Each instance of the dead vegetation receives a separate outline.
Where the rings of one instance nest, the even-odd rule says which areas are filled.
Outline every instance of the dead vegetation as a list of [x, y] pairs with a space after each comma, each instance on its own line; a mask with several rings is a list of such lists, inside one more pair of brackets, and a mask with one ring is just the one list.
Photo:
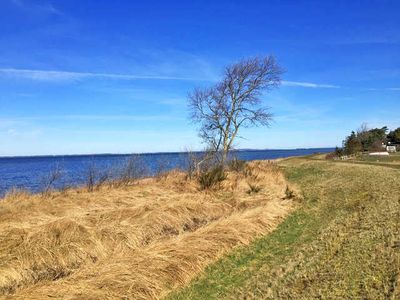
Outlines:
[[[191, 179], [183, 172], [173, 171], [159, 178], [140, 179], [129, 185], [104, 184], [89, 192], [87, 188], [73, 189], [36, 195], [19, 192], [10, 193], [0, 203], [0, 295], [20, 299], [37, 299], [46, 297], [82, 299], [117, 298], [157, 299], [172, 289], [188, 282], [210, 263], [234, 247], [248, 243], [258, 236], [273, 230], [292, 209], [293, 201], [288, 199], [288, 184], [282, 172], [272, 163], [258, 161], [250, 163], [240, 172], [227, 171], [218, 188], [202, 191], [197, 179]], [[248, 193], [249, 184], [260, 187], [256, 193]], [[294, 188], [290, 198], [299, 197]]]

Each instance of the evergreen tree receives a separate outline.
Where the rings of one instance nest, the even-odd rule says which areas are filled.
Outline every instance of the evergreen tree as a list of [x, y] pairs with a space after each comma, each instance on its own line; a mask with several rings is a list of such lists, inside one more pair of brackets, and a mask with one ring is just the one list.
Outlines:
[[347, 155], [355, 154], [363, 150], [363, 146], [359, 139], [354, 131], [352, 131], [350, 135], [347, 137], [343, 143], [344, 153]]
[[387, 140], [392, 144], [400, 144], [400, 127], [392, 131], [391, 130], [387, 136]]

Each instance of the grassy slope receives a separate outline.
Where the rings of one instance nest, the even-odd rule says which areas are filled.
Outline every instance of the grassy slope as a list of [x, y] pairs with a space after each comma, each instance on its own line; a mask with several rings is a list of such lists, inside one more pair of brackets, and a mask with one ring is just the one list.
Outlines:
[[[12, 193], [0, 201], [0, 299], [46, 299], [50, 297], [57, 299], [158, 299], [172, 289], [188, 283], [209, 264], [239, 245], [247, 245], [257, 237], [262, 236], [276, 228], [293, 209], [293, 197], [287, 197], [288, 184], [284, 175], [276, 165], [265, 162], [251, 162], [240, 172], [229, 172], [217, 191], [200, 191], [197, 179], [188, 180], [185, 173], [172, 171], [158, 178], [150, 178], [126, 185], [112, 183], [103, 185], [91, 193], [81, 188], [40, 195], [28, 195], [24, 193]], [[258, 192], [249, 192], [250, 185], [258, 187]]]
[[284, 221], [273, 233], [258, 240], [248, 247], [244, 247], [225, 257], [207, 268], [205, 272], [187, 287], [170, 295], [171, 299], [265, 298], [278, 299], [296, 298], [301, 299], [320, 298], [324, 299], [351, 298], [376, 299], [400, 299], [400, 209], [400, 174], [398, 170], [381, 166], [329, 162], [304, 158], [285, 160], [280, 163], [285, 169], [290, 181], [298, 184], [304, 192], [305, 200], [301, 207]]

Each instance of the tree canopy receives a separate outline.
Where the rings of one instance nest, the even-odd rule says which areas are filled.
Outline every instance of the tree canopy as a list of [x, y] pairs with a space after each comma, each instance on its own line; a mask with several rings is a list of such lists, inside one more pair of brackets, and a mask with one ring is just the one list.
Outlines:
[[232, 148], [241, 127], [256, 126], [268, 126], [272, 119], [272, 115], [267, 107], [263, 106], [261, 99], [262, 93], [278, 86], [281, 80], [282, 69], [277, 63], [273, 56], [266, 56], [264, 57], [256, 57], [242, 60], [237, 63], [227, 66], [224, 71], [222, 80], [214, 86], [206, 88], [198, 88], [191, 92], [188, 97], [192, 120], [199, 125], [199, 135], [208, 146], [219, 158], [220, 162], [224, 163], [228, 153]]
[[387, 140], [392, 144], [400, 144], [400, 127], [392, 131], [391, 130], [387, 136]]
[[343, 143], [343, 149], [344, 153], [348, 155], [363, 151], [377, 151], [382, 150], [382, 144], [385, 144], [389, 142], [392, 144], [400, 144], [400, 127], [388, 133], [388, 127], [376, 128], [368, 129], [366, 125], [362, 125], [356, 132], [352, 131], [350, 135], [346, 137]]

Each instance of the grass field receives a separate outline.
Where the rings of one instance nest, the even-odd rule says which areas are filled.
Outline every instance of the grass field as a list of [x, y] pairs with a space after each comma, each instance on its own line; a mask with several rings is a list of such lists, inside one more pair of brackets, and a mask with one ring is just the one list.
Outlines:
[[379, 165], [369, 161], [348, 162], [323, 160], [316, 156], [280, 160], [277, 164], [253, 161], [244, 172], [231, 172], [218, 191], [200, 191], [196, 181], [185, 179], [183, 173], [175, 172], [158, 179], [147, 179], [131, 185], [118, 187], [104, 186], [90, 193], [82, 189], [51, 193], [46, 195], [11, 194], [0, 202], [0, 298], [17, 299], [212, 299], [400, 299], [400, 173], [395, 164]]
[[400, 299], [400, 170], [386, 166], [371, 165], [367, 162], [358, 164], [320, 160], [310, 157], [284, 160], [280, 162], [290, 181], [299, 185], [304, 193], [304, 201], [299, 209], [293, 213], [272, 233], [256, 241], [249, 246], [238, 249], [211, 265], [187, 287], [169, 295], [169, 299], [354, 299]]
[[150, 178], [124, 186], [105, 185], [91, 193], [82, 188], [39, 195], [29, 195], [25, 193], [12, 193], [0, 201], [0, 298], [13, 299], [156, 299], [187, 283], [203, 270], [206, 266], [237, 246], [249, 244], [253, 240], [274, 230], [295, 207], [295, 189], [291, 189], [281, 170], [274, 164], [266, 162], [252, 162], [239, 172], [229, 172], [227, 178], [219, 189], [202, 191], [195, 179], [187, 179], [182, 172], [172, 172], [159, 178]]
[[363, 155], [358, 159], [359, 161], [372, 162], [382, 163], [393, 164], [400, 164], [400, 153], [398, 152], [396, 153], [390, 153], [390, 155], [388, 156], [377, 156]]
[[[400, 169], [400, 152], [392, 153], [388, 156], [372, 156], [365, 154], [359, 155], [346, 160], [337, 160], [334, 162], [341, 163], [347, 163], [371, 165], [383, 166], [392, 168], [396, 169]], [[325, 160], [326, 154], [318, 154], [316, 155], [311, 155], [306, 158], [313, 160]]]

